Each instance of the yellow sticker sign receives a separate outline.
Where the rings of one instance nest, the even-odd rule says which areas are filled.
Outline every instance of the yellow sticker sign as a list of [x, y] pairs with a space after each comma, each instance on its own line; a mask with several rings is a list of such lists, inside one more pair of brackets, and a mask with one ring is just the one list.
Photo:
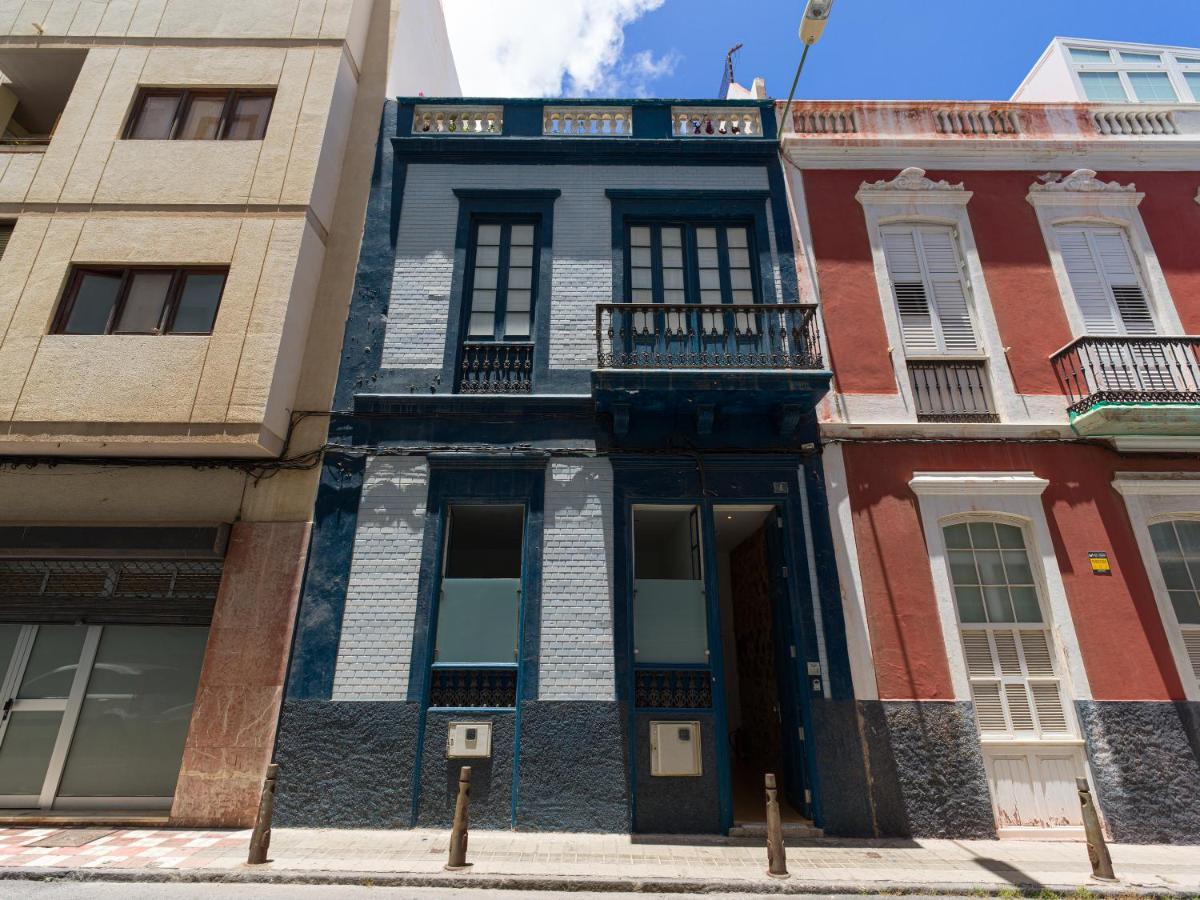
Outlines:
[[1106, 552], [1098, 551], [1090, 551], [1088, 554], [1092, 572], [1094, 575], [1111, 576], [1112, 573], [1109, 559]]

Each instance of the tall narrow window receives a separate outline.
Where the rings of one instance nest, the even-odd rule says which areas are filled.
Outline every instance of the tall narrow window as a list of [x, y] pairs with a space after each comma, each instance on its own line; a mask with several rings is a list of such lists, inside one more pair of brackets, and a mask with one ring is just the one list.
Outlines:
[[976, 353], [979, 349], [968, 300], [968, 287], [954, 231], [946, 226], [896, 225], [882, 228], [883, 247], [906, 352], [911, 355]]
[[537, 266], [537, 224], [529, 221], [478, 221], [473, 225], [472, 264], [469, 285], [469, 311], [467, 336], [470, 341], [526, 341], [531, 337]]
[[1055, 229], [1065, 268], [1087, 332], [1091, 335], [1153, 335], [1156, 329], [1141, 278], [1126, 233], [1120, 228], [1097, 226], [1061, 226]]
[[516, 670], [519, 655], [520, 609], [524, 524], [524, 509], [520, 506], [453, 505], [449, 509], [443, 572], [438, 604], [431, 706], [512, 706], [515, 702]]
[[627, 239], [628, 279], [627, 299], [634, 303], [754, 304], [758, 298], [758, 286], [752, 263], [752, 240], [749, 226], [741, 224], [697, 223], [640, 223], [629, 226]]
[[634, 509], [634, 621], [635, 663], [643, 665], [706, 664], [709, 657], [705, 590], [702, 570], [698, 509], [691, 506]]
[[1200, 520], [1174, 520], [1151, 525], [1150, 530], [1158, 562], [1183, 639], [1193, 676], [1200, 682]]
[[1056, 671], [1051, 633], [1043, 620], [1037, 587], [1021, 528], [988, 520], [948, 525], [943, 528], [968, 674], [980, 730], [984, 736], [1031, 738], [1068, 735], [1071, 730]]

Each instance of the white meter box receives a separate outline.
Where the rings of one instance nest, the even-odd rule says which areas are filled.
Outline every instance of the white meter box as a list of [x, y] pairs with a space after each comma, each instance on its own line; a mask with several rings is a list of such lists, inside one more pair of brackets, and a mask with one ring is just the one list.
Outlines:
[[700, 722], [696, 721], [651, 721], [649, 725], [651, 748], [651, 776], [693, 777], [702, 775]]
[[484, 721], [451, 721], [448, 725], [446, 754], [448, 758], [487, 758], [491, 756], [491, 739], [492, 723]]

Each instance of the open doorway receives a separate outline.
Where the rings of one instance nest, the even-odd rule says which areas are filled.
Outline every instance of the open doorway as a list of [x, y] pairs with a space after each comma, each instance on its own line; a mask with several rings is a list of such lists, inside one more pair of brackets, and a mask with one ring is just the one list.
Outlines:
[[788, 797], [798, 795], [800, 785], [789, 783], [790, 772], [796, 771], [783, 734], [791, 719], [786, 708], [783, 663], [777, 631], [776, 588], [772, 563], [772, 543], [769, 528], [774, 526], [775, 510], [771, 505], [737, 506], [720, 505], [714, 508], [715, 539], [721, 618], [722, 646], [731, 770], [732, 805], [735, 827], [765, 821], [764, 773], [776, 774], [782, 818], [786, 822], [808, 822]]

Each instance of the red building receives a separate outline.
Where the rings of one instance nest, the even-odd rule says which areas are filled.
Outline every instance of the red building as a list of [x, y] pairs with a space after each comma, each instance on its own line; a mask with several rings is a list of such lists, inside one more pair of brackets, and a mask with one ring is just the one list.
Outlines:
[[[1200, 264], [1200, 101], [1200, 52], [1143, 47], [1197, 96], [1171, 91], [1178, 102], [796, 103], [784, 145], [802, 299], [819, 301], [834, 389], [821, 407], [823, 452], [868, 785], [872, 811], [879, 832], [955, 836], [1066, 836], [1080, 829], [1075, 777], [1088, 776], [1110, 835], [1120, 841], [1200, 842], [1200, 456]], [[1125, 60], [1140, 54], [1112, 47], [1107, 67], [1090, 44], [1076, 74], [1089, 91], [1088, 70], [1142, 84]], [[1071, 59], [1069, 43], [1055, 42], [1047, 57]]]

